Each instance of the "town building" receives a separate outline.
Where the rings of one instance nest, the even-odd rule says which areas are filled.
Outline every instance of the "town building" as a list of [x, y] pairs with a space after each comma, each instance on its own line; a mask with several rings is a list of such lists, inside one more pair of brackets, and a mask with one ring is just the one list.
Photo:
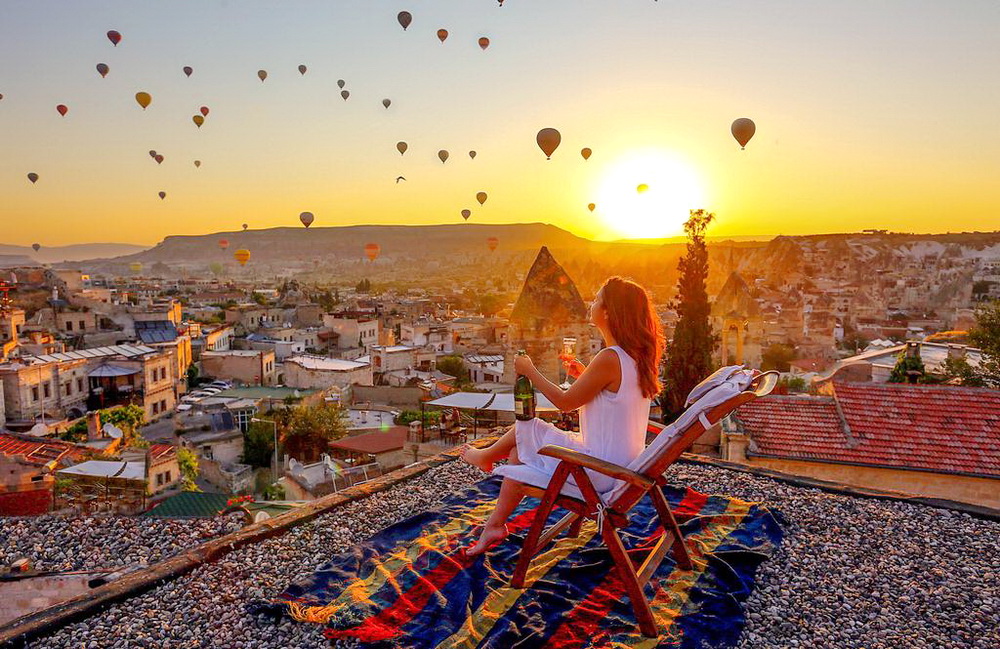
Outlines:
[[244, 385], [256, 385], [271, 386], [276, 384], [277, 374], [275, 352], [268, 350], [229, 350], [227, 351], [201, 352], [201, 372], [203, 376], [219, 379], [236, 381]]
[[952, 386], [862, 383], [835, 383], [826, 396], [771, 395], [746, 404], [723, 422], [720, 450], [722, 459], [860, 487], [892, 491], [1000, 508], [1000, 391]]
[[370, 363], [307, 355], [299, 355], [286, 359], [283, 365], [283, 385], [294, 388], [307, 388], [323, 390], [334, 386], [345, 388], [351, 385], [360, 385], [369, 386], [373, 385], [373, 371]]

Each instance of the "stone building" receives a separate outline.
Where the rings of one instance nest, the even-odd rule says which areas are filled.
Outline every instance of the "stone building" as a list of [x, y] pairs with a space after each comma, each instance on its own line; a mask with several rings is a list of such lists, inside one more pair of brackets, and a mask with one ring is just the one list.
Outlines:
[[561, 383], [566, 378], [559, 356], [562, 351], [564, 338], [575, 338], [574, 354], [586, 364], [592, 356], [590, 342], [592, 329], [588, 322], [588, 309], [573, 281], [544, 245], [540, 250], [527, 274], [520, 294], [511, 312], [504, 356], [503, 383], [512, 384], [515, 380], [513, 357], [519, 349], [525, 350], [541, 373], [556, 384]]
[[283, 381], [286, 386], [296, 388], [325, 389], [335, 386], [342, 388], [357, 384], [369, 386], [373, 385], [372, 365], [368, 363], [308, 355], [299, 355], [287, 359], [283, 365]]
[[257, 385], [270, 386], [275, 385], [277, 373], [275, 363], [275, 355], [273, 351], [265, 350], [227, 350], [229, 351], [202, 352], [201, 357], [202, 375], [225, 380], [234, 380], [246, 385]]
[[763, 334], [763, 320], [761, 311], [746, 283], [738, 273], [734, 271], [730, 275], [711, 306], [711, 319], [712, 329], [720, 335], [719, 344], [715, 352], [717, 365], [745, 364], [752, 367], [759, 367], [761, 363]]

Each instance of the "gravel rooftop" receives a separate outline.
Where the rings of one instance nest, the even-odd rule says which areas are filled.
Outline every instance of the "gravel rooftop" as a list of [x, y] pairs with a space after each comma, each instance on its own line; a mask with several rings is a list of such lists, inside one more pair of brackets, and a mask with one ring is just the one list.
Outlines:
[[[671, 482], [707, 492], [762, 502], [780, 510], [789, 523], [781, 551], [761, 567], [757, 586], [747, 605], [748, 620], [738, 647], [745, 649], [786, 647], [831, 648], [1000, 648], [1000, 524], [927, 506], [831, 494], [713, 466], [681, 464], [667, 472]], [[485, 477], [479, 470], [454, 460], [369, 498], [352, 502], [282, 535], [239, 548], [218, 561], [28, 644], [36, 648], [212, 647], [241, 648], [329, 647], [318, 626], [284, 621], [277, 625], [244, 612], [249, 600], [277, 595], [291, 581], [306, 576], [330, 557], [416, 511], [431, 507], [447, 494]], [[137, 519], [95, 519], [88, 523], [45, 518], [0, 520], [0, 543], [5, 557], [28, 555], [41, 567], [110, 567], [140, 560], [152, 561], [190, 546], [192, 539], [219, 534], [235, 525], [235, 521], [141, 521]], [[77, 544], [44, 542], [45, 535], [54, 531], [76, 540]], [[117, 548], [93, 553], [96, 546]]]

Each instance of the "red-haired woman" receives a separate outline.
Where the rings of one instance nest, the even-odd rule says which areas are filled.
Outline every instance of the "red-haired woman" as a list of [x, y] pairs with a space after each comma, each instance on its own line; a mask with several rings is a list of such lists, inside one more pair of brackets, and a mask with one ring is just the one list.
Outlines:
[[[580, 434], [569, 433], [539, 419], [518, 422], [490, 447], [477, 449], [467, 446], [460, 451], [463, 459], [485, 471], [505, 475], [496, 506], [486, 523], [478, 541], [464, 552], [470, 556], [483, 553], [507, 535], [506, 521], [523, 497], [523, 483], [511, 477], [518, 474], [520, 463], [552, 475], [559, 462], [556, 458], [538, 455], [537, 450], [549, 443], [571, 448], [625, 467], [643, 451], [651, 399], [660, 391], [658, 369], [664, 345], [661, 329], [648, 292], [635, 282], [619, 277], [608, 278], [597, 294], [589, 309], [589, 321], [599, 329], [606, 345], [586, 367], [574, 360], [567, 365], [568, 374], [579, 378], [565, 391], [544, 377], [526, 356], [515, 356], [515, 372], [528, 377], [536, 388], [562, 411], [580, 410]], [[615, 479], [587, 471], [598, 492], [605, 493], [615, 486]], [[494, 469], [494, 462], [508, 458], [510, 463]]]

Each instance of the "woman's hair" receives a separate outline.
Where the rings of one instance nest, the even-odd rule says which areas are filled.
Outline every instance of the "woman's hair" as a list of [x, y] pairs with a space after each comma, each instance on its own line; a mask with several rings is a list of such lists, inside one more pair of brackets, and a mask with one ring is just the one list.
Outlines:
[[636, 363], [640, 390], [645, 397], [654, 398], [661, 389], [659, 378], [659, 366], [664, 348], [664, 338], [659, 320], [655, 312], [650, 295], [642, 286], [631, 280], [613, 275], [603, 285], [603, 304], [607, 311], [610, 332], [617, 343]]

